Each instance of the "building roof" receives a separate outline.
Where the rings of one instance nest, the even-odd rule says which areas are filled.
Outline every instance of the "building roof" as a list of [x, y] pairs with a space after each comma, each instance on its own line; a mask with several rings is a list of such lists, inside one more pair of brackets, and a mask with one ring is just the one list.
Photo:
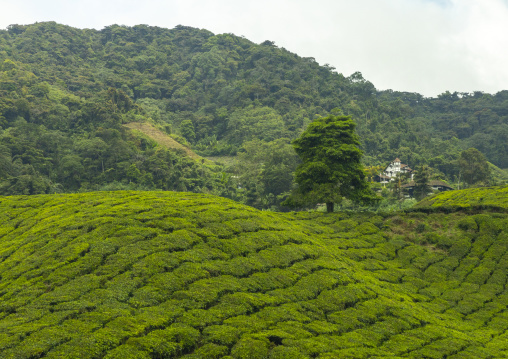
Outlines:
[[392, 162], [400, 162], [402, 161], [398, 158], [397, 158]]

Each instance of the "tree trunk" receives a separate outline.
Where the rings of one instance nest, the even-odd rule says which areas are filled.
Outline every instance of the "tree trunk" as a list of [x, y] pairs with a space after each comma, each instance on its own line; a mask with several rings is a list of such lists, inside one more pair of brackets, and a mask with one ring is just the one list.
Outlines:
[[334, 203], [326, 203], [327, 211], [327, 213], [333, 213], [334, 209]]

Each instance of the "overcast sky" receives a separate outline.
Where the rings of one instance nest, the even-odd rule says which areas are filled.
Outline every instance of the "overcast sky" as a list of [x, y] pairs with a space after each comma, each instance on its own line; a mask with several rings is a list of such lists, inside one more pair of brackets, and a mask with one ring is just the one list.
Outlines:
[[52, 21], [76, 27], [101, 29], [112, 24], [129, 25], [144, 24], [172, 28], [179, 24], [206, 29], [216, 33], [235, 33], [257, 43], [270, 39], [278, 46], [305, 57], [313, 57], [321, 64], [328, 63], [346, 76], [358, 71], [378, 89], [418, 92], [428, 97], [433, 97], [448, 90], [462, 92], [482, 91], [492, 93], [508, 88], [508, 0], [254, 0], [85, 0], [0, 0], [0, 28], [4, 29], [11, 24], [28, 24], [44, 21]]

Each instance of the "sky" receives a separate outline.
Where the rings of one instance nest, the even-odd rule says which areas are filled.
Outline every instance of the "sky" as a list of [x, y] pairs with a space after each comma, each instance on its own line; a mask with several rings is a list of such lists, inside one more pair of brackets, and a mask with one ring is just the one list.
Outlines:
[[171, 28], [182, 25], [206, 29], [216, 34], [233, 33], [258, 43], [268, 40], [302, 57], [313, 57], [320, 65], [328, 64], [347, 77], [358, 70], [379, 90], [417, 92], [427, 97], [434, 97], [446, 91], [468, 92], [479, 91], [494, 93], [508, 88], [508, 0], [255, 0], [85, 0], [0, 0], [0, 30], [12, 24], [29, 24], [45, 21], [53, 21], [79, 28], [94, 28], [99, 30], [113, 24], [133, 26], [139, 24]]

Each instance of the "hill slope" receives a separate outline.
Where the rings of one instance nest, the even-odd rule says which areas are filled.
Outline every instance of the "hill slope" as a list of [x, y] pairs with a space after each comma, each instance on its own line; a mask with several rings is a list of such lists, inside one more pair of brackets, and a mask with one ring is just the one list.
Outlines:
[[508, 356], [508, 225], [507, 214], [401, 214], [385, 218], [368, 214], [359, 215], [308, 213], [279, 214], [259, 211], [228, 200], [200, 194], [165, 192], [105, 192], [68, 195], [51, 195], [0, 197], [0, 358], [159, 358], [174, 357], [197, 358], [330, 358], [334, 357], [499, 358]]
[[[231, 191], [213, 180], [217, 173], [197, 179], [193, 174], [208, 172], [205, 167], [186, 163], [179, 154], [153, 153], [141, 143], [131, 140], [122, 125], [131, 122], [153, 122], [187, 139], [196, 153], [203, 156], [229, 156], [242, 152], [250, 141], [259, 140], [267, 144], [296, 138], [312, 119], [338, 111], [352, 116], [357, 123], [367, 166], [385, 166], [396, 157], [413, 168], [424, 163], [432, 167], [437, 178], [455, 182], [460, 179], [457, 159], [461, 151], [474, 146], [485, 154], [488, 160], [500, 168], [508, 168], [508, 90], [496, 94], [447, 92], [435, 98], [425, 98], [417, 93], [379, 91], [358, 72], [348, 77], [328, 65], [321, 66], [312, 58], [303, 58], [267, 41], [259, 44], [231, 34], [214, 34], [209, 31], [182, 26], [170, 29], [140, 25], [131, 27], [112, 25], [101, 30], [77, 29], [52, 22], [13, 26], [0, 31], [0, 185], [0, 195], [87, 191], [114, 188], [180, 190], [196, 192], [227, 193]], [[248, 195], [240, 192], [230, 196], [246, 201], [255, 196], [258, 203], [269, 203], [269, 199], [289, 190], [288, 184], [280, 191], [261, 190], [263, 184], [255, 173], [247, 175], [253, 183]], [[166, 173], [172, 171], [169, 162], [178, 162], [178, 176], [171, 178]], [[291, 183], [291, 167], [285, 171], [286, 183]], [[275, 164], [266, 171], [282, 171]], [[279, 146], [276, 155], [287, 155]], [[506, 181], [501, 170], [498, 181]]]
[[459, 190], [443, 192], [434, 196], [428, 197], [418, 203], [415, 210], [420, 210], [426, 207], [441, 209], [485, 209], [508, 210], [508, 185], [485, 188], [474, 188], [463, 190]]
[[126, 127], [132, 130], [136, 130], [140, 132], [164, 147], [183, 151], [188, 157], [195, 159], [200, 159], [201, 157], [191, 150], [178, 142], [152, 125], [148, 123], [131, 122], [124, 125]]

